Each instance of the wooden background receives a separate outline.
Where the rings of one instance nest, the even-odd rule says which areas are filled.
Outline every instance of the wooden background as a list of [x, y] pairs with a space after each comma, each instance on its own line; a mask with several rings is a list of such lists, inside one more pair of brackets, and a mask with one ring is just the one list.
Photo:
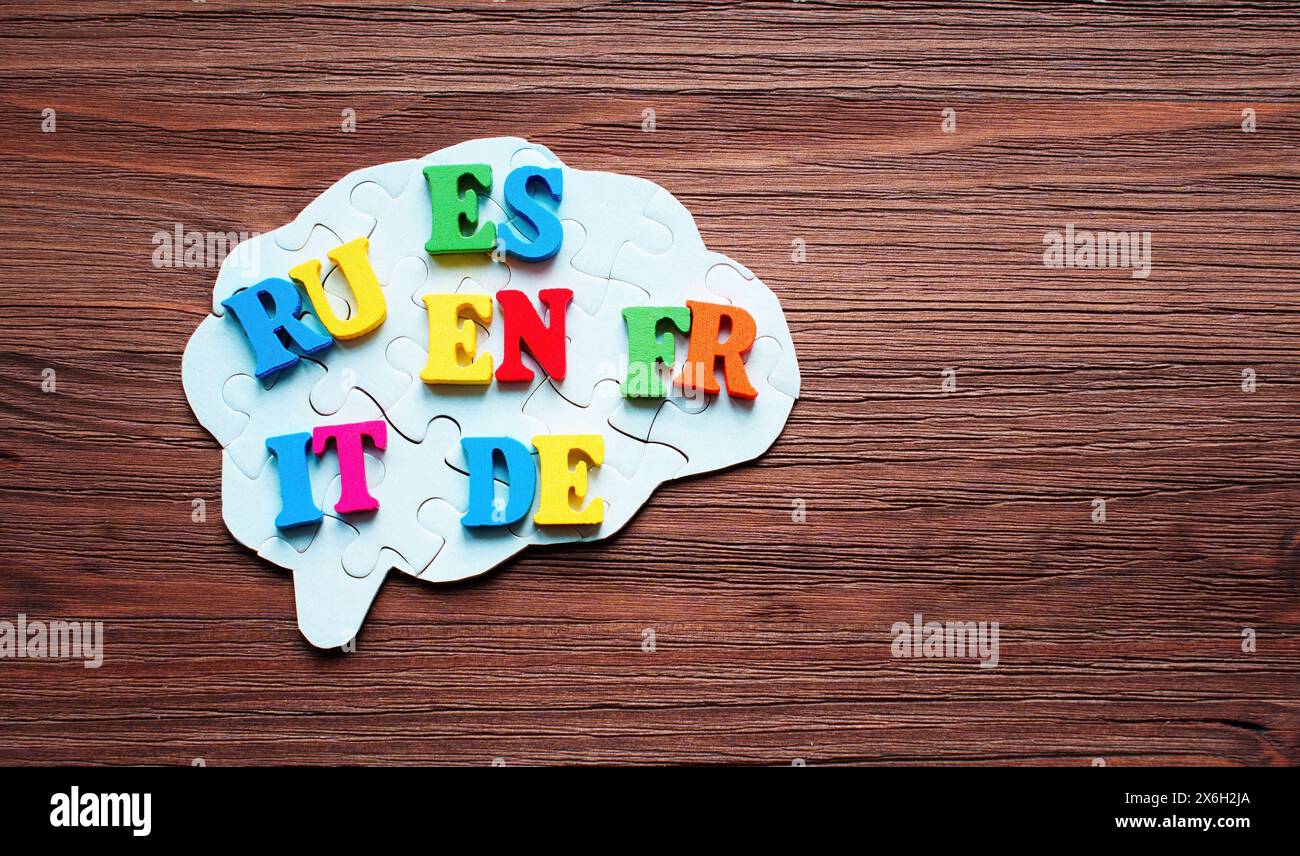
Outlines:
[[[751, 763], [1292, 764], [1300, 760], [1300, 289], [1300, 20], [1288, 5], [1034, 8], [1017, 4], [915, 4], [495, 2], [412, 10], [388, 3], [7, 2], [0, 13], [0, 375], [0, 546], [0, 616], [104, 620], [107, 658], [99, 671], [72, 661], [0, 660], [0, 762], [53, 764], [506, 763]], [[800, 356], [804, 392], [779, 443], [754, 465], [666, 486], [618, 538], [591, 546], [530, 551], [484, 578], [440, 589], [392, 575], [350, 656], [316, 652], [297, 634], [290, 577], [235, 543], [219, 520], [219, 449], [187, 410], [179, 375], [182, 347], [208, 308], [215, 270], [152, 267], [155, 230], [271, 230], [346, 171], [496, 134], [543, 142], [572, 166], [645, 175], [673, 191], [693, 210], [709, 245], [746, 263], [783, 299]], [[1154, 269], [1146, 281], [1121, 270], [1045, 270], [1042, 235], [1066, 224], [1151, 231]], [[912, 616], [1001, 622], [1001, 664], [891, 658], [889, 626]], [[190, 521], [194, 497], [209, 500], [207, 523]], [[957, 368], [958, 391], [942, 394], [941, 371]], [[356, 134], [339, 132], [344, 109], [357, 111]], [[944, 107], [958, 111], [955, 134], [939, 128]], [[45, 107], [57, 110], [57, 132], [40, 132]], [[57, 369], [57, 392], [40, 391], [45, 367]], [[1107, 499], [1107, 521], [1092, 523], [1093, 499]], [[1258, 632], [1258, 651], [1241, 651], [1245, 627]], [[791, 261], [793, 239], [807, 241], [806, 262]], [[656, 132], [641, 131], [644, 109], [656, 110]], [[1241, 130], [1245, 107], [1257, 113], [1255, 133]], [[657, 651], [642, 652], [644, 629], [656, 631]]]

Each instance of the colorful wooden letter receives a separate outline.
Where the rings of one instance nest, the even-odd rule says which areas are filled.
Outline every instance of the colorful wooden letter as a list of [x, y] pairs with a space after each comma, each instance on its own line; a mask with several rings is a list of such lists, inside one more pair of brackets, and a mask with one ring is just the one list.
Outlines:
[[668, 324], [683, 334], [691, 330], [691, 311], [685, 307], [647, 307], [635, 306], [622, 309], [628, 336], [628, 374], [620, 388], [624, 397], [664, 397], [666, 391], [657, 369], [661, 361], [671, 368], [675, 360], [676, 346], [675, 336], [671, 329], [663, 330]]
[[428, 313], [429, 331], [428, 359], [419, 376], [427, 384], [489, 384], [492, 378], [493, 360], [491, 354], [476, 355], [477, 327], [474, 320], [462, 317], [465, 312], [486, 326], [492, 319], [492, 302], [490, 296], [483, 294], [438, 293], [425, 295], [423, 300]]
[[573, 296], [572, 289], [552, 288], [539, 291], [539, 298], [546, 304], [549, 326], [544, 325], [537, 311], [524, 293], [518, 290], [504, 289], [496, 294], [504, 321], [505, 349], [501, 366], [497, 369], [496, 378], [499, 382], [527, 382], [533, 379], [534, 373], [521, 362], [521, 343], [526, 344], [530, 353], [542, 369], [551, 377], [562, 381], [566, 374], [566, 350], [565, 317], [568, 304]]
[[[522, 519], [531, 507], [536, 487], [536, 475], [531, 453], [520, 441], [507, 437], [464, 437], [461, 442], [468, 466], [469, 486], [468, 508], [461, 521], [464, 526], [496, 526], [509, 524]], [[494, 500], [494, 457], [499, 453], [505, 463], [509, 487], [508, 502], [500, 508]]]
[[333, 339], [310, 328], [300, 318], [302, 311], [301, 294], [292, 283], [284, 279], [268, 278], [225, 299], [221, 304], [232, 312], [243, 328], [253, 349], [255, 358], [255, 375], [260, 379], [297, 363], [300, 357], [288, 349], [280, 337], [282, 333], [290, 339], [306, 354], [316, 353], [332, 345]]
[[386, 305], [385, 298], [368, 258], [368, 240], [364, 235], [327, 252], [328, 258], [337, 264], [350, 286], [356, 302], [356, 312], [347, 320], [339, 319], [329, 304], [320, 279], [321, 265], [318, 259], [312, 259], [296, 266], [289, 271], [290, 278], [302, 284], [308, 295], [315, 313], [328, 332], [337, 339], [347, 340], [362, 336], [378, 328], [386, 318]]
[[488, 221], [476, 230], [479, 214], [479, 193], [486, 194], [492, 185], [491, 166], [484, 164], [463, 165], [427, 165], [423, 170], [430, 194], [432, 213], [431, 233], [425, 248], [431, 254], [482, 252], [492, 252], [496, 242], [496, 225]]
[[[717, 395], [720, 390], [715, 376], [716, 360], [722, 359], [728, 395], [736, 398], [755, 399], [758, 391], [749, 383], [744, 365], [743, 356], [753, 345], [756, 333], [754, 318], [740, 307], [687, 300], [691, 313], [691, 327], [687, 361], [673, 383], [685, 389], [701, 388], [708, 394]], [[719, 339], [724, 318], [730, 323], [730, 332], [725, 342]]]
[[520, 166], [509, 173], [504, 186], [505, 205], [517, 220], [527, 223], [538, 235], [531, 242], [524, 237], [515, 223], [504, 223], [498, 228], [503, 251], [526, 261], [541, 261], [553, 257], [559, 249], [563, 238], [562, 226], [557, 215], [529, 194], [530, 185], [540, 184], [557, 204], [562, 198], [563, 174], [560, 168], [543, 168], [535, 166]]
[[320, 456], [325, 452], [330, 440], [334, 440], [338, 458], [341, 483], [340, 499], [335, 505], [335, 511], [340, 514], [377, 510], [380, 504], [367, 490], [363, 451], [364, 442], [368, 437], [376, 449], [382, 450], [386, 447], [387, 423], [383, 419], [364, 422], [350, 423], [316, 427], [312, 433], [314, 455]]
[[307, 452], [313, 436], [309, 433], [302, 432], [266, 438], [266, 447], [277, 460], [281, 500], [281, 510], [275, 521], [276, 528], [285, 529], [320, 522], [323, 515], [313, 500], [307, 462]]
[[539, 525], [576, 524], [597, 524], [603, 521], [604, 504], [600, 497], [593, 497], [586, 508], [574, 509], [574, 502], [580, 507], [587, 494], [589, 468], [598, 467], [603, 463], [604, 441], [601, 434], [577, 434], [573, 435], [540, 435], [533, 438], [533, 444], [538, 450], [541, 489], [537, 512], [533, 521]]

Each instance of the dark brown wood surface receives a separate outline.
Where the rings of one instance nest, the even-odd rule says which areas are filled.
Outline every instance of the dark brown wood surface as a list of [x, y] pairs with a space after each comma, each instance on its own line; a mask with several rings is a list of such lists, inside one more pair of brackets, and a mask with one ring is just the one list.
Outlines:
[[[479, 3], [414, 10], [386, 3], [114, 2], [5, 4], [0, 12], [0, 546], [0, 616], [105, 621], [103, 668], [56, 660], [0, 660], [0, 762], [26, 764], [535, 763], [805, 763], [1294, 764], [1300, 759], [1300, 158], [1300, 15], [1288, 4], [1046, 7], [993, 3], [873, 8], [847, 3]], [[620, 536], [594, 545], [530, 551], [483, 578], [442, 588], [390, 576], [351, 655], [318, 653], [297, 633], [290, 577], [233, 541], [220, 522], [219, 447], [194, 421], [180, 388], [180, 353], [209, 304], [215, 269], [153, 267], [155, 230], [271, 230], [345, 172], [481, 136], [518, 135], [547, 145], [571, 166], [645, 175], [672, 191], [692, 209], [710, 246], [747, 264], [781, 296], [798, 347], [804, 391], [782, 438], [758, 463], [665, 486]], [[891, 658], [889, 626], [918, 612], [928, 619], [1000, 622], [1000, 664]], [[1150, 231], [1153, 271], [1045, 269], [1042, 235], [1065, 227]], [[207, 522], [191, 522], [192, 499], [208, 500]], [[356, 110], [356, 133], [340, 132], [343, 110]], [[42, 133], [43, 109], [56, 110], [57, 131]], [[57, 370], [57, 390], [42, 392], [43, 369]], [[941, 390], [943, 369], [956, 368], [957, 390]], [[946, 107], [957, 111], [954, 134], [940, 128]]]

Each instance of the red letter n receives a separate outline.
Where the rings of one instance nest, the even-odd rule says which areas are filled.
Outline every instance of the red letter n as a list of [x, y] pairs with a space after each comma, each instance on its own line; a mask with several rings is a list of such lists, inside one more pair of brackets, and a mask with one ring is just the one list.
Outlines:
[[504, 357], [495, 375], [498, 382], [529, 382], [535, 375], [521, 360], [521, 345], [525, 345], [533, 358], [548, 375], [556, 380], [563, 380], [566, 374], [566, 353], [565, 316], [568, 304], [573, 296], [572, 290], [565, 288], [542, 289], [538, 295], [546, 307], [550, 327], [546, 326], [526, 295], [522, 291], [507, 289], [497, 292], [496, 296], [504, 321]]

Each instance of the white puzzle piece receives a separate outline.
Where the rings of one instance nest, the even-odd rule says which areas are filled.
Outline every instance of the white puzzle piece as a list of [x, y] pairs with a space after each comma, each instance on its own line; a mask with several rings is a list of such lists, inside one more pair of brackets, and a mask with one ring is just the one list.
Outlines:
[[[448, 466], [444, 460], [452, 445], [459, 442], [460, 430], [448, 417], [432, 419], [422, 443], [413, 443], [395, 432], [389, 431], [385, 450], [373, 453], [383, 462], [383, 480], [367, 482], [369, 492], [379, 503], [379, 511], [350, 516], [347, 521], [358, 530], [358, 536], [341, 556], [345, 572], [356, 577], [368, 575], [374, 570], [388, 570], [376, 566], [381, 552], [387, 548], [400, 556], [403, 562], [394, 567], [411, 575], [419, 575], [439, 551], [443, 540], [438, 534], [419, 525], [416, 518], [419, 509], [429, 498], [465, 496], [467, 477]], [[324, 510], [332, 514], [341, 492], [341, 478], [335, 477], [325, 498]]]
[[[382, 418], [382, 412], [376, 403], [360, 389], [348, 394], [344, 404], [333, 417], [323, 417], [312, 408], [309, 399], [311, 390], [326, 373], [319, 365], [305, 358], [296, 365], [277, 374], [272, 385], [268, 388], [249, 375], [237, 374], [227, 380], [222, 391], [230, 408], [249, 416], [247, 427], [225, 447], [236, 465], [248, 478], [257, 478], [271, 456], [265, 444], [269, 437], [312, 430], [319, 425], [370, 421]], [[271, 407], [264, 405], [268, 400], [276, 400], [277, 406]]]
[[794, 399], [771, 386], [767, 378], [782, 357], [782, 351], [775, 339], [760, 336], [755, 342], [746, 364], [749, 380], [758, 391], [758, 397], [752, 401], [730, 397], [724, 393], [710, 397], [707, 405], [699, 413], [687, 413], [673, 400], [666, 400], [659, 409], [649, 435], [650, 442], [672, 446], [689, 459], [677, 476], [685, 476], [724, 468], [740, 461], [758, 457], [775, 441], [793, 406]]
[[[315, 355], [327, 362], [329, 370], [312, 389], [310, 395], [312, 407], [322, 415], [336, 415], [351, 391], [362, 388], [382, 408], [392, 407], [411, 384], [410, 376], [393, 368], [386, 359], [387, 337], [369, 335], [350, 340], [336, 340], [330, 348]], [[394, 336], [413, 336], [422, 341], [428, 341], [427, 321], [423, 314], [423, 307], [419, 310], [409, 305], [411, 296], [426, 285], [428, 267], [419, 257], [408, 257], [399, 261], [393, 270], [389, 281], [380, 280], [387, 308], [383, 329], [392, 331]]]
[[445, 540], [443, 549], [418, 577], [422, 580], [436, 582], [448, 582], [483, 573], [525, 548], [530, 542], [518, 537], [507, 527], [466, 527], [461, 524], [462, 511], [442, 499], [430, 499], [419, 511], [419, 524], [426, 529], [439, 533]]

